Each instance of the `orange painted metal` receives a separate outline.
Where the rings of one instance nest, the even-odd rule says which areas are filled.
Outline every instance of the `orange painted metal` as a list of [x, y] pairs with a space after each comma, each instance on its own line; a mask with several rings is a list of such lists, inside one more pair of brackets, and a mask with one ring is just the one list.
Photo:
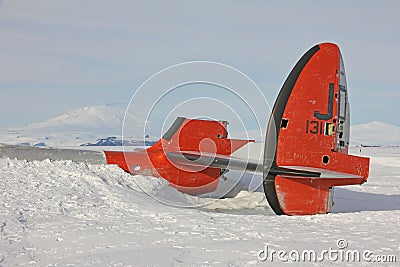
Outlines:
[[[276, 162], [278, 166], [305, 166], [367, 176], [366, 170], [362, 171], [357, 168], [359, 157], [354, 159], [341, 153], [336, 153], [335, 144], [336, 131], [330, 135], [326, 135], [325, 132], [327, 123], [332, 125], [338, 128], [338, 102], [339, 88], [338, 84], [339, 60], [340, 52], [338, 47], [334, 44], [327, 43], [319, 45], [320, 49], [305, 66], [294, 87], [286, 106], [283, 118], [288, 120], [288, 127], [281, 128], [279, 136]], [[332, 118], [325, 120], [320, 120], [315, 117], [315, 111], [328, 112], [328, 91], [330, 83], [334, 83], [334, 92], [333, 111]], [[329, 158], [329, 162], [324, 164], [323, 160], [324, 155]]]
[[[321, 172], [325, 170], [332, 170], [349, 176], [345, 178], [301, 178], [276, 176], [275, 181], [276, 194], [284, 214], [297, 215], [328, 213], [328, 190], [334, 186], [361, 184], [367, 181], [369, 170], [369, 159], [347, 154], [348, 143], [337, 143], [338, 135], [344, 135], [338, 130], [346, 126], [340, 122], [339, 113], [339, 79], [340, 71], [344, 74], [344, 70], [340, 69], [340, 62], [341, 58], [340, 51], [337, 45], [329, 43], [319, 44], [319, 49], [312, 57], [304, 67], [295, 84], [286, 105], [282, 118], [286, 125], [280, 128], [276, 156], [276, 166], [293, 166], [308, 167]], [[329, 100], [329, 93], [333, 88], [333, 95]], [[319, 114], [326, 114], [323, 116], [316, 116]]]
[[169, 181], [171, 186], [175, 187], [180, 191], [194, 195], [212, 192], [216, 189], [221, 172], [221, 168], [215, 168], [206, 166], [199, 168], [189, 168], [174, 164], [166, 157], [166, 153], [170, 152], [195, 151], [209, 153], [216, 155], [230, 155], [235, 151], [252, 140], [244, 140], [228, 139], [227, 122], [205, 120], [189, 119], [184, 119], [183, 122], [173, 135], [167, 139], [165, 137], [160, 139], [156, 144], [145, 150], [137, 152], [123, 152], [105, 151], [107, 163], [112, 164], [116, 164], [126, 171], [135, 174], [150, 175], [156, 177], [163, 178]]
[[362, 178], [353, 178], [349, 179], [337, 178], [316, 178], [294, 177], [286, 177], [278, 175], [275, 180], [275, 185], [279, 203], [285, 215], [303, 215], [324, 214], [329, 212], [329, 196], [329, 190], [334, 186], [351, 185], [362, 184]]

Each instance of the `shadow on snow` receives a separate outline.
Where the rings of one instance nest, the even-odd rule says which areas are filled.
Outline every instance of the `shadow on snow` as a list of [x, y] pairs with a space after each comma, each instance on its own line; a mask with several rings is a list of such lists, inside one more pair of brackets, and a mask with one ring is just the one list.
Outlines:
[[335, 190], [334, 204], [333, 208], [332, 213], [344, 213], [364, 211], [379, 211], [400, 210], [400, 195], [390, 195], [370, 193], [360, 192], [354, 191], [347, 189], [336, 187]]

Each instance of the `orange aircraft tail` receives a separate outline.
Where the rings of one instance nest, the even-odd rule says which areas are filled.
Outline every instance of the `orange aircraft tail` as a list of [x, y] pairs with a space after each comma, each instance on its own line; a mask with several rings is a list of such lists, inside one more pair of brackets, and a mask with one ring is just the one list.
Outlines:
[[230, 157], [233, 152], [252, 140], [233, 140], [228, 138], [227, 129], [227, 122], [179, 118], [155, 145], [145, 150], [136, 152], [105, 152], [108, 164], [117, 164], [126, 171], [135, 174], [145, 174], [164, 178], [180, 191], [192, 194], [200, 194], [214, 191], [218, 183], [218, 179], [226, 169], [242, 170], [252, 172], [262, 172], [264, 180], [263, 184], [266, 197], [271, 207], [277, 214], [298, 215], [325, 213], [329, 212], [332, 206], [334, 186], [361, 184], [367, 181], [369, 170], [369, 159], [348, 154], [350, 121], [347, 84], [342, 56], [337, 45], [330, 43], [324, 43], [312, 47], [297, 63], [284, 83], [275, 103], [268, 126], [264, 152], [264, 160], [262, 165], [246, 160]]
[[[278, 214], [305, 214], [328, 213], [332, 204], [333, 186], [357, 184], [362, 184], [367, 180], [369, 169], [369, 159], [355, 156], [348, 155], [350, 120], [348, 97], [348, 91], [343, 60], [338, 46], [331, 43], [323, 43], [313, 47], [298, 61], [285, 82], [275, 103], [268, 128], [265, 147], [264, 164], [264, 187], [267, 199], [274, 211]], [[274, 174], [273, 170], [279, 167], [315, 172], [320, 173], [319, 177], [295, 176], [288, 174]]]

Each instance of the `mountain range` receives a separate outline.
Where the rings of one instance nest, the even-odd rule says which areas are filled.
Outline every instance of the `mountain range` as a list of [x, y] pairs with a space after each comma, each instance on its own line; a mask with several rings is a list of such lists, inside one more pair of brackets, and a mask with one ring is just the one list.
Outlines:
[[[125, 139], [130, 139], [134, 144], [138, 142], [132, 140], [143, 140], [143, 129], [146, 122], [134, 114], [130, 113], [125, 114], [125, 105], [100, 105], [95, 106], [79, 108], [45, 121], [9, 129], [0, 130], [0, 143], [30, 145], [59, 147], [62, 146], [72, 146], [100, 144], [105, 140], [111, 140], [116, 144], [120, 143], [124, 121], [124, 116], [129, 123], [129, 130], [126, 126], [124, 130]], [[400, 127], [380, 122], [371, 122], [364, 124], [356, 125], [351, 127], [351, 146], [358, 146], [362, 145], [371, 146], [400, 146]], [[147, 121], [146, 131], [154, 133], [159, 129]], [[255, 131], [248, 131], [249, 137], [257, 139], [260, 135]], [[160, 136], [147, 136], [146, 141], [153, 141]]]

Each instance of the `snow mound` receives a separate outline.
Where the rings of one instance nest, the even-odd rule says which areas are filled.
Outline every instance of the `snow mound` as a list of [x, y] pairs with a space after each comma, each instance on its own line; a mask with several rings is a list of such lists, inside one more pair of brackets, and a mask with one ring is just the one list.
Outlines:
[[251, 213], [258, 211], [262, 212], [261, 211], [265, 214], [273, 214], [266, 200], [264, 192], [256, 192], [240, 191], [235, 197], [231, 198], [217, 199], [213, 201], [206, 203], [201, 207], [205, 210], [211, 210], [223, 212]]

